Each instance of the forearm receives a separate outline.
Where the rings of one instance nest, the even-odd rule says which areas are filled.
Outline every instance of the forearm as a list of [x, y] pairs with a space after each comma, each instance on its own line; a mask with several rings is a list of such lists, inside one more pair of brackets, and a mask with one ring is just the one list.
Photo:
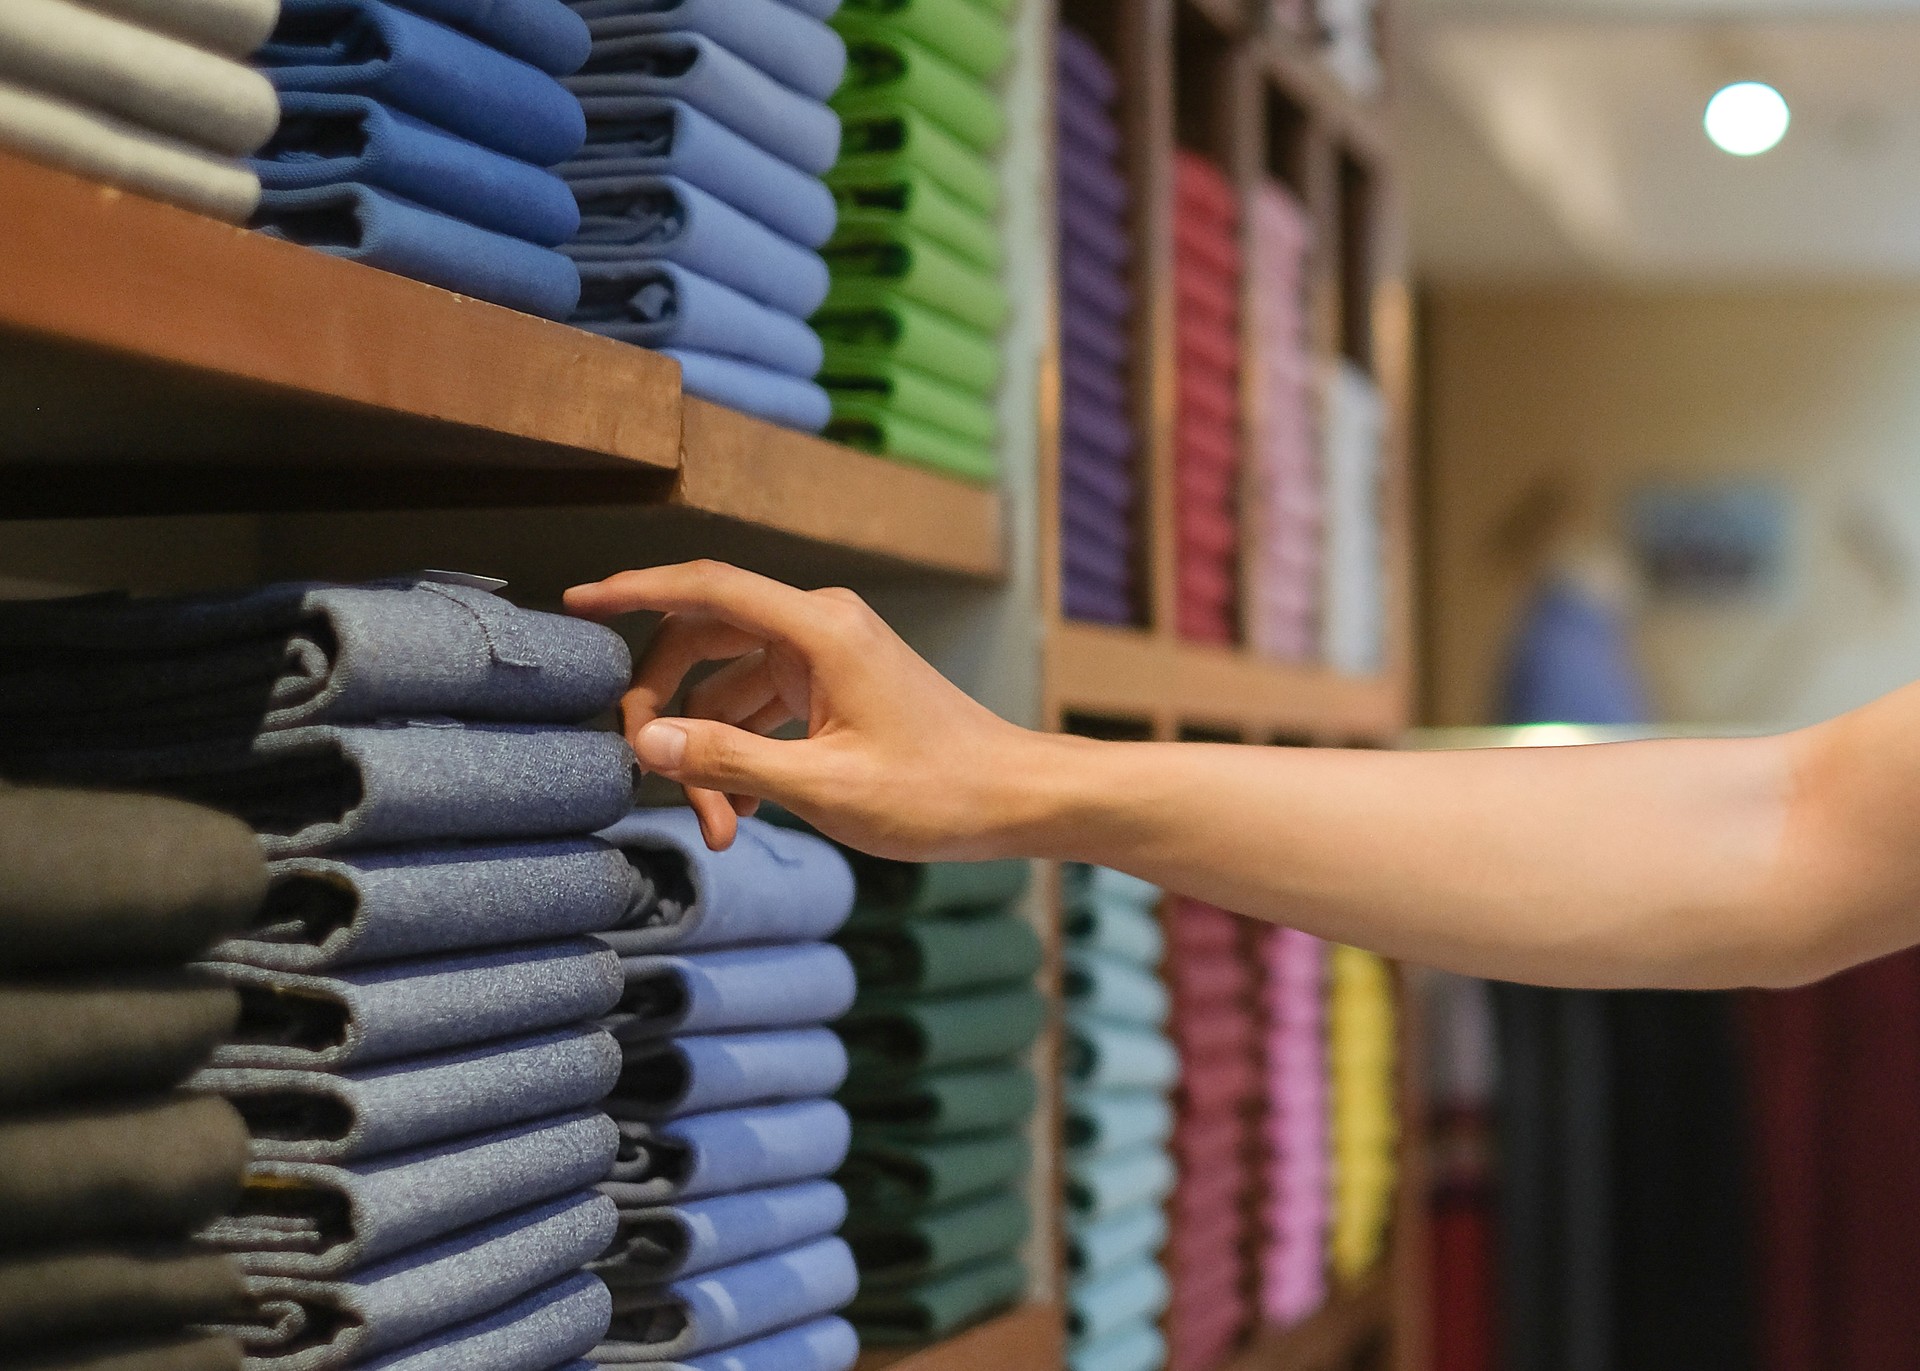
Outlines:
[[1817, 862], [1797, 821], [1803, 735], [1780, 738], [1444, 753], [1403, 753], [1049, 740], [1036, 748], [1044, 779], [1031, 790], [1017, 844], [1039, 855], [1111, 865], [1219, 905], [1430, 965], [1500, 978], [1571, 985], [1715, 986], [1792, 981], [1811, 973], [1831, 910], [1811, 872]]

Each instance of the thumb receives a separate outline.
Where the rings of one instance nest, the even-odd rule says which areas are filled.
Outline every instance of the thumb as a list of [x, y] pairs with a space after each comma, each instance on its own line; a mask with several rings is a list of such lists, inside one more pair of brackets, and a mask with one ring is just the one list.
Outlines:
[[796, 741], [779, 741], [718, 721], [676, 717], [651, 720], [633, 738], [634, 749], [644, 768], [684, 785], [781, 802], [795, 780]]

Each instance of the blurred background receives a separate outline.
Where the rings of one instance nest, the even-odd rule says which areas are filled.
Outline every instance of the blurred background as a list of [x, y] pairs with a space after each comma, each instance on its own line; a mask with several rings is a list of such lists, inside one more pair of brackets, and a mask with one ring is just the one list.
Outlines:
[[[1423, 701], [1427, 746], [1761, 729], [1828, 717], [1920, 676], [1920, 80], [1920, 14], [1909, 5], [1818, 0], [1410, 0], [1402, 15], [1401, 104], [1422, 369], [1420, 492]], [[1920, 1365], [1920, 961], [1908, 953], [1807, 989], [1719, 994], [1562, 992], [1426, 977], [1433, 1126], [1435, 1364], [1441, 1371], [1666, 1368], [1868, 1371]], [[1595, 725], [1461, 733], [1474, 725]]]

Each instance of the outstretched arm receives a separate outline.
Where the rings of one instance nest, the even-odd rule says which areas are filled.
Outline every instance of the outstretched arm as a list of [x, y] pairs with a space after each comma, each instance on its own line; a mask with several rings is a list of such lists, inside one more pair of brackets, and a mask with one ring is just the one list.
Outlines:
[[[859, 849], [906, 859], [1036, 856], [1106, 864], [1229, 908], [1427, 964], [1499, 978], [1563, 985], [1700, 987], [1800, 982], [1920, 940], [1920, 685], [1816, 728], [1771, 738], [1442, 753], [1394, 753], [1094, 741], [1028, 732], [998, 719], [943, 679], [848, 591], [800, 591], [719, 563], [698, 563], [625, 573], [567, 593], [571, 610], [598, 619], [646, 609], [666, 613], [624, 704], [627, 731], [644, 766], [686, 785], [711, 843], [722, 847], [756, 798], [772, 799]], [[703, 660], [728, 663], [687, 693], [682, 717], [663, 717], [690, 670]], [[807, 725], [801, 740], [762, 736], [795, 719]]]

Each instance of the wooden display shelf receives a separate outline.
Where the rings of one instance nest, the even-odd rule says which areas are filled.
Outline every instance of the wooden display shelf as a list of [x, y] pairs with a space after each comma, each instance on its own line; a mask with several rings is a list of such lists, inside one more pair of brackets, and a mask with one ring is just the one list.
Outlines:
[[1063, 1324], [1058, 1309], [1044, 1304], [1028, 1304], [933, 1345], [915, 1348], [874, 1348], [862, 1354], [855, 1371], [1001, 1371], [1049, 1371], [1064, 1364]]
[[678, 366], [664, 356], [295, 246], [0, 153], [0, 518], [203, 512], [581, 504], [659, 505], [710, 514], [936, 571], [991, 578], [1004, 569], [997, 494], [780, 428], [682, 395]]
[[1325, 668], [1265, 661], [1246, 652], [1184, 642], [1141, 631], [1061, 621], [1048, 631], [1045, 667], [1048, 695], [1058, 715], [1084, 714], [1232, 730], [1253, 740], [1294, 739], [1326, 743], [1387, 742], [1407, 726], [1409, 695], [1395, 677], [1348, 678]]
[[1224, 1371], [1345, 1371], [1369, 1340], [1387, 1335], [1391, 1306], [1389, 1282], [1384, 1272], [1377, 1272], [1354, 1287], [1336, 1292], [1322, 1308], [1292, 1327], [1262, 1331], [1224, 1367]]

